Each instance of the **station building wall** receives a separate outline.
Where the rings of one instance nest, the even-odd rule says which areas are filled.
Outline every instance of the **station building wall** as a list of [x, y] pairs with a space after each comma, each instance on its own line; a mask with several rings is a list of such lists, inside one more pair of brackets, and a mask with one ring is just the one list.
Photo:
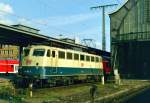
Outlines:
[[19, 48], [17, 46], [7, 45], [1, 44], [0, 47], [0, 59], [18, 59], [19, 52]]

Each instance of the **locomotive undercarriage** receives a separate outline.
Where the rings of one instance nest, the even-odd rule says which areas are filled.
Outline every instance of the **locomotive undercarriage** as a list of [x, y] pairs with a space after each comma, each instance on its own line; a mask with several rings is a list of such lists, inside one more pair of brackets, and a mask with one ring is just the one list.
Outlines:
[[30, 84], [33, 84], [33, 87], [36, 88], [52, 87], [60, 86], [64, 86], [76, 84], [85, 83], [96, 82], [100, 82], [101, 80], [101, 76], [99, 75], [84, 75], [82, 76], [50, 76], [49, 78], [43, 79], [38, 78], [22, 77], [17, 77], [14, 81], [14, 85], [15, 83], [16, 87], [26, 88], [29, 87]]

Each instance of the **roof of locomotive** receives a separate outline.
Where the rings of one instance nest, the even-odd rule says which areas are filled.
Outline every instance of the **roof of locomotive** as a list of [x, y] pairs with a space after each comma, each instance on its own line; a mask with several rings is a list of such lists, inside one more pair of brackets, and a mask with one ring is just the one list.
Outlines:
[[[26, 48], [39, 48], [40, 46], [41, 50], [43, 48], [49, 49], [50, 48], [56, 49], [57, 48], [57, 50], [62, 50], [63, 51], [65, 50], [69, 52], [75, 51], [73, 52], [77, 53], [82, 53], [80, 54], [85, 53], [92, 55], [96, 55], [96, 54], [88, 53], [89, 52], [75, 50], [69, 49], [65, 49], [61, 48], [48, 46], [42, 45], [32, 45]], [[97, 55], [97, 56], [101, 56], [99, 55]]]

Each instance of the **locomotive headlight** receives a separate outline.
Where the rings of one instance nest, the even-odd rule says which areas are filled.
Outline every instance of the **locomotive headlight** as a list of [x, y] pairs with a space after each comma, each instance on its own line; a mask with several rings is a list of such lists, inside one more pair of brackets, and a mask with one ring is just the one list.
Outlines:
[[36, 66], [40, 65], [38, 64], [40, 63], [36, 63]]
[[38, 67], [39, 63], [36, 63], [36, 69], [38, 69]]

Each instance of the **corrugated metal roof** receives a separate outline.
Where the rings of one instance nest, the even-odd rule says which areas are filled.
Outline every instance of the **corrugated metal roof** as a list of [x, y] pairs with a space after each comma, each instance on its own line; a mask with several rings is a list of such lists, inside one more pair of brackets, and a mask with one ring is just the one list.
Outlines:
[[129, 0], [126, 0], [122, 5], [118, 6], [118, 8], [114, 11], [110, 13], [109, 14], [109, 15], [113, 14], [117, 12], [122, 8], [123, 8], [124, 4], [125, 6]]

